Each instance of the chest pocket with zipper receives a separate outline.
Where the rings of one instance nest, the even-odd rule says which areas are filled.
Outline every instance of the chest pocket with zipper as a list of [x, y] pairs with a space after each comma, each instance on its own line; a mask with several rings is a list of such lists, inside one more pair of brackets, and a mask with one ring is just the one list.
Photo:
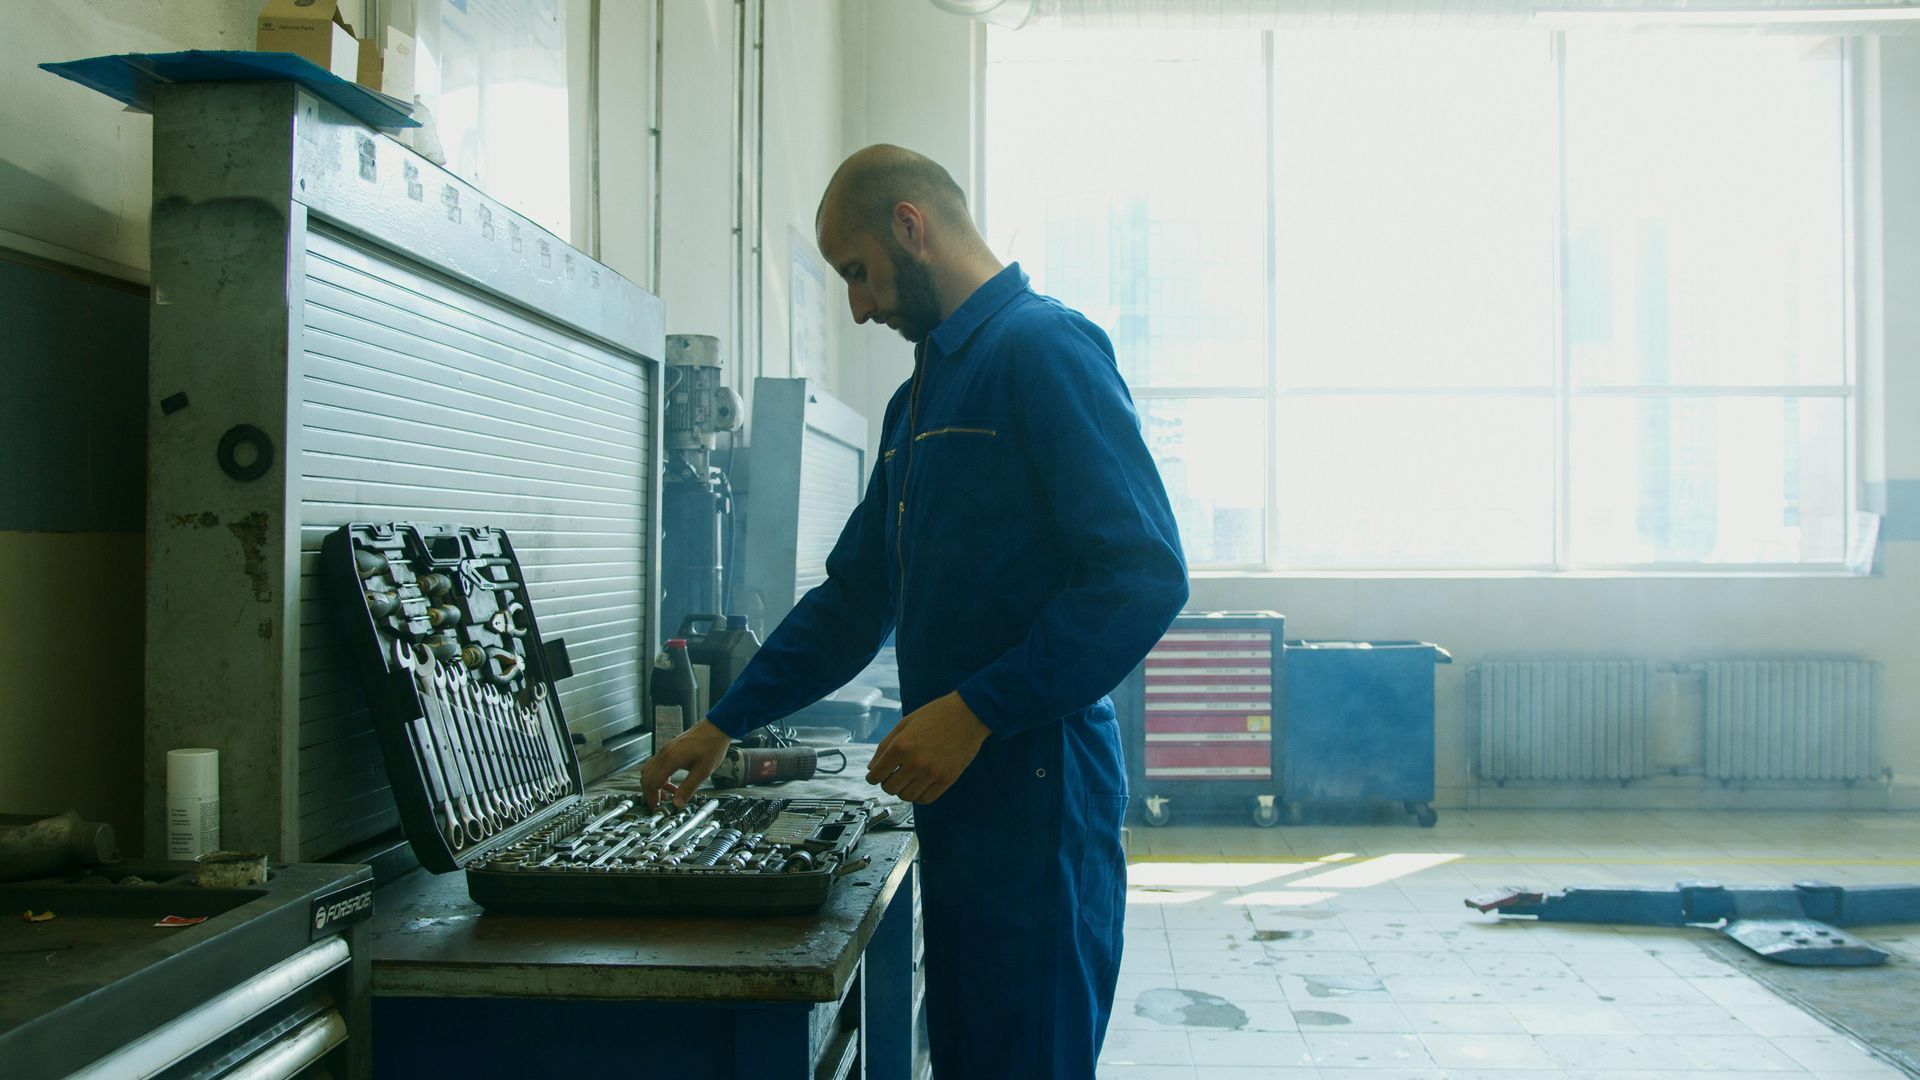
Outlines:
[[897, 500], [908, 507], [899, 517], [908, 532], [907, 547], [933, 555], [976, 549], [985, 533], [1003, 523], [1009, 492], [1006, 470], [1012, 449], [997, 427], [972, 423], [929, 424], [899, 447], [894, 462], [901, 467], [903, 493]]

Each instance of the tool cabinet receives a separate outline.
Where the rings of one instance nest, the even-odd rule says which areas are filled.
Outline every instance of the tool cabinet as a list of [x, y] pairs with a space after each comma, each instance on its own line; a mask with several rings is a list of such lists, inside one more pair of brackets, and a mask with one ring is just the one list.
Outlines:
[[1270, 827], [1280, 820], [1274, 756], [1279, 699], [1284, 618], [1273, 612], [1182, 614], [1113, 697], [1126, 737], [1130, 787], [1143, 822], [1154, 827], [1169, 823], [1176, 812], [1245, 812], [1257, 826]]
[[[15, 1080], [52, 1078], [334, 1076], [367, 1076], [371, 1057], [369, 929], [375, 889], [371, 871], [365, 866], [301, 864], [274, 866], [266, 883], [242, 887], [203, 887], [192, 884], [193, 863], [181, 861], [130, 861], [35, 881], [0, 883], [0, 1075]], [[22, 910], [55, 913], [47, 922], [25, 922]], [[165, 927], [154, 925], [168, 916], [204, 921]]]

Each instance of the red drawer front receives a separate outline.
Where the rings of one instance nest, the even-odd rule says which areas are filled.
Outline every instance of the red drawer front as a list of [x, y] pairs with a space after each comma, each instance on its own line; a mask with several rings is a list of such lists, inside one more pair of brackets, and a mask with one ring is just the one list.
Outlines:
[[1165, 659], [1149, 655], [1145, 667], [1148, 678], [1203, 678], [1208, 677], [1271, 678], [1271, 667], [1267, 658], [1249, 659]]
[[1271, 741], [1271, 717], [1269, 713], [1168, 712], [1151, 714], [1147, 719], [1145, 730], [1148, 741], [1181, 740]]
[[1218, 712], [1242, 714], [1257, 712], [1269, 712], [1271, 708], [1271, 696], [1263, 694], [1233, 695], [1221, 694], [1200, 695], [1196, 694], [1147, 699], [1145, 711], [1149, 717], [1166, 713]]
[[1237, 648], [1222, 644], [1218, 646], [1175, 649], [1160, 646], [1150, 651], [1147, 660], [1148, 666], [1181, 664], [1197, 665], [1209, 662], [1219, 665], [1270, 667], [1272, 655], [1268, 648]]
[[1181, 743], [1151, 743], [1146, 747], [1144, 775], [1149, 778], [1186, 779], [1267, 779], [1271, 777], [1270, 742]]
[[1145, 691], [1150, 697], [1189, 696], [1261, 695], [1271, 697], [1271, 683], [1267, 680], [1256, 680], [1241, 675], [1210, 678], [1148, 678]]

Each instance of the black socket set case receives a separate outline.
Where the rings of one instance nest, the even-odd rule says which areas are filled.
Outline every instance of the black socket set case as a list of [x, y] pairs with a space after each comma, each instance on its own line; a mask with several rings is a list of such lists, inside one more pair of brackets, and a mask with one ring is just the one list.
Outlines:
[[798, 914], [818, 909], [837, 876], [859, 865], [853, 854], [867, 827], [870, 802], [703, 794], [681, 812], [649, 812], [638, 795], [586, 794], [555, 683], [572, 674], [563, 642], [542, 638], [511, 542], [503, 530], [473, 526], [351, 523], [336, 530], [323, 541], [323, 576], [364, 686], [405, 832], [422, 866], [436, 874], [464, 869], [471, 899], [487, 909], [558, 914]]

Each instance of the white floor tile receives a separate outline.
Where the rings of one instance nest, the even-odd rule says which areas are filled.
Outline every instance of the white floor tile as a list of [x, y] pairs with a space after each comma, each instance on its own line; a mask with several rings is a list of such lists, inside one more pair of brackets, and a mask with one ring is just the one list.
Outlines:
[[1473, 978], [1473, 972], [1462, 955], [1452, 952], [1376, 952], [1367, 954], [1366, 958], [1374, 973], [1380, 976], [1463, 978]]
[[1602, 1001], [1624, 1005], [1697, 1005], [1709, 1003], [1709, 999], [1688, 980], [1675, 976], [1659, 978], [1592, 978], [1583, 980]]
[[1534, 1035], [1616, 1035], [1629, 1036], [1642, 1032], [1621, 1008], [1607, 1004], [1580, 1006], [1535, 1003], [1509, 1005], [1507, 1009], [1527, 1033]]
[[1320, 1068], [1274, 1068], [1257, 1065], [1207, 1065], [1198, 1070], [1198, 1080], [1321, 1080]]
[[1102, 1066], [1113, 1065], [1192, 1065], [1194, 1061], [1185, 1030], [1163, 1031], [1141, 1030], [1110, 1030], [1105, 1041], [1101, 1057]]
[[1814, 1037], [1777, 1037], [1770, 1040], [1775, 1047], [1782, 1051], [1798, 1065], [1810, 1071], [1864, 1071], [1885, 1067], [1884, 1063], [1869, 1053], [1855, 1040], [1839, 1035]]
[[1307, 1032], [1303, 1036], [1314, 1065], [1320, 1068], [1390, 1068], [1429, 1067], [1435, 1064], [1418, 1036], [1407, 1034], [1335, 1034]]
[[1574, 975], [1568, 964], [1556, 956], [1546, 953], [1514, 953], [1469, 953], [1464, 958], [1469, 968], [1478, 976], [1519, 978], [1538, 977], [1567, 978]]
[[1310, 1067], [1314, 1063], [1308, 1058], [1307, 1045], [1299, 1034], [1274, 1032], [1195, 1032], [1190, 1035], [1193, 1060], [1196, 1066], [1286, 1067], [1291, 1068]]
[[1628, 949], [1618, 949], [1614, 951], [1569, 953], [1563, 955], [1565, 965], [1573, 975], [1583, 978], [1645, 978], [1670, 977], [1680, 973], [1666, 965], [1654, 954]]
[[1244, 974], [1221, 974], [1182, 972], [1174, 976], [1175, 985], [1180, 989], [1193, 990], [1215, 995], [1235, 1004], [1245, 1001], [1283, 1001], [1288, 999], [1277, 978], [1270, 975]]
[[1191, 1065], [1116, 1065], [1103, 1061], [1097, 1068], [1097, 1080], [1197, 1080], [1195, 1071]]
[[1760, 1036], [1661, 1036], [1647, 1036], [1647, 1041], [1676, 1056], [1681, 1068], [1704, 1071], [1719, 1070], [1798, 1072], [1801, 1068], [1787, 1053]]
[[1187, 952], [1248, 951], [1262, 953], [1262, 947], [1253, 937], [1253, 928], [1249, 922], [1239, 925], [1226, 924], [1199, 928], [1169, 928], [1163, 933], [1170, 948]]
[[1249, 1001], [1235, 1003], [1249, 1017], [1244, 1030], [1253, 1031], [1297, 1033], [1299, 1027], [1291, 1003], [1284, 1001]]
[[1382, 1003], [1350, 1001], [1314, 1008], [1293, 1006], [1291, 1010], [1297, 1028], [1303, 1033], [1318, 1032], [1332, 1034], [1351, 1032], [1390, 1033], [1403, 1034], [1412, 1033], [1416, 1030], [1398, 1006]]
[[1730, 1007], [1726, 1010], [1734, 1020], [1758, 1034], [1777, 1040], [1783, 1038], [1822, 1038], [1837, 1035], [1834, 1030], [1819, 1019], [1796, 1006], [1788, 1004], [1772, 1005], [1742, 1005]]
[[1311, 975], [1372, 975], [1377, 972], [1365, 954], [1357, 951], [1331, 953], [1292, 951], [1268, 954], [1271, 969], [1282, 974]]
[[1650, 1035], [1746, 1035], [1755, 1031], [1751, 1026], [1742, 1022], [1734, 1011], [1720, 1005], [1620, 1005], [1618, 1009], [1638, 1031]]
[[1535, 1037], [1538, 1044], [1563, 1067], [1605, 1070], [1634, 1070], [1660, 1072], [1667, 1075], [1685, 1069], [1685, 1061], [1682, 1056], [1644, 1036], [1602, 1035], [1541, 1035]]
[[1509, 1007], [1496, 1005], [1413, 1003], [1403, 1003], [1397, 1006], [1410, 1024], [1410, 1030], [1418, 1034], [1522, 1034], [1525, 1029]]
[[1715, 1003], [1729, 1007], [1752, 1005], [1776, 1005], [1785, 1003], [1783, 999], [1763, 985], [1745, 978], [1733, 979], [1708, 978], [1687, 980], [1692, 987], [1704, 997]]
[[1548, 1069], [1558, 1064], [1529, 1034], [1483, 1034], [1425, 1034], [1421, 1038], [1434, 1062], [1445, 1068], [1503, 1069], [1508, 1068]]
[[1278, 979], [1287, 1000], [1300, 1008], [1335, 1008], [1342, 1003], [1392, 1003], [1394, 999], [1387, 987], [1387, 981], [1375, 976], [1308, 976], [1285, 974]]

